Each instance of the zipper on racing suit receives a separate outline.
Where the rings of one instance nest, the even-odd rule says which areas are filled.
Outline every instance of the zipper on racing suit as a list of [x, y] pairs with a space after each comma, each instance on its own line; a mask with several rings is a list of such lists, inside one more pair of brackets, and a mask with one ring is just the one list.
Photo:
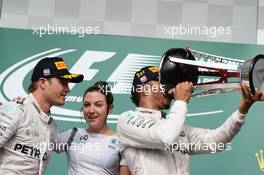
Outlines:
[[176, 160], [173, 152], [171, 153], [175, 167], [176, 173], [177, 175], [178, 170]]
[[42, 173], [42, 169], [44, 161], [43, 160], [45, 153], [47, 152], [47, 155], [45, 156], [48, 156], [48, 152], [47, 150], [49, 149], [49, 143], [50, 137], [49, 139], [50, 133], [50, 131], [48, 123], [50, 122], [50, 120], [47, 124], [46, 122], [46, 129], [45, 144], [45, 149], [42, 153], [42, 155], [40, 159], [39, 166], [39, 170], [38, 175], [41, 175]]

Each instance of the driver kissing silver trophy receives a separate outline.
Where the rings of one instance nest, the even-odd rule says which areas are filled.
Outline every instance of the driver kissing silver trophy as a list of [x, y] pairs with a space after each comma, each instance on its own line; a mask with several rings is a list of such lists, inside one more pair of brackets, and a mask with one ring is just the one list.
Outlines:
[[[181, 48], [175, 48], [166, 51], [161, 60], [159, 73], [157, 68], [150, 66], [145, 67], [137, 71], [135, 74], [132, 86], [141, 87], [142, 91], [138, 92], [132, 88], [131, 93], [132, 102], [138, 107], [134, 110], [130, 110], [121, 114], [118, 120], [117, 131], [119, 138], [121, 153], [124, 156], [133, 175], [150, 175], [158, 173], [164, 175], [190, 175], [189, 165], [190, 155], [197, 154], [213, 153], [222, 151], [229, 147], [231, 141], [240, 130], [245, 122], [246, 115], [254, 102], [264, 100], [263, 82], [264, 56], [259, 55], [249, 60], [243, 61], [215, 56], [196, 51], [189, 48], [185, 49]], [[214, 129], [199, 128], [188, 125], [185, 121], [188, 111], [188, 103], [191, 97], [199, 97], [212, 94], [232, 91], [240, 89], [242, 92], [242, 97], [240, 101], [238, 109], [233, 112], [222, 125]], [[201, 83], [197, 80], [199, 76], [207, 76], [220, 77], [219, 79], [211, 82]], [[145, 86], [149, 86], [149, 89], [158, 89], [157, 86], [165, 86], [165, 91], [147, 91]], [[211, 61], [205, 62], [195, 61], [194, 53], [201, 57]], [[166, 116], [161, 110], [170, 108], [172, 99], [175, 100], [171, 106], [170, 111]], [[240, 80], [233, 82], [231, 80], [239, 78]]]

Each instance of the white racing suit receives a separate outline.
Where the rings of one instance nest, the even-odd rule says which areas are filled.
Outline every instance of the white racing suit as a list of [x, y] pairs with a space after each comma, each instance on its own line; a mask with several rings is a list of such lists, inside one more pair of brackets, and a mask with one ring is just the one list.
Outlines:
[[42, 174], [47, 164], [52, 148], [47, 144], [55, 142], [56, 133], [55, 123], [53, 119], [42, 111], [41, 110], [31, 94], [19, 103], [15, 102], [9, 102], [0, 106], [0, 174], [17, 175], [38, 175]]
[[229, 143], [232, 139], [239, 131], [244, 122], [245, 115], [236, 111], [219, 127], [213, 130], [191, 127], [184, 124], [187, 112], [187, 104], [182, 101], [176, 101], [172, 107], [170, 113], [163, 119], [160, 111], [137, 107], [135, 111], [128, 111], [122, 114], [121, 115], [118, 122], [117, 131], [120, 141], [121, 152], [125, 158], [133, 175], [153, 175], [157, 174], [166, 175], [189, 175], [189, 157], [191, 154], [208, 153], [213, 153], [227, 148]]

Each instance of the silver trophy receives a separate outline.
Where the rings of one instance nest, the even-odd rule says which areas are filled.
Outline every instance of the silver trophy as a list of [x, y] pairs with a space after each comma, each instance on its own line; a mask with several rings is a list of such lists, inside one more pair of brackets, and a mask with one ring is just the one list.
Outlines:
[[174, 88], [176, 84], [181, 82], [188, 81], [193, 82], [195, 91], [191, 97], [196, 97], [205, 96], [218, 93], [223, 93], [238, 90], [240, 90], [241, 83], [245, 84], [251, 89], [251, 93], [254, 94], [257, 89], [264, 90], [264, 55], [258, 55], [251, 59], [243, 60], [236, 59], [219, 56], [197, 51], [188, 47], [186, 48], [173, 48], [166, 51], [162, 57], [160, 64], [160, 75], [159, 79], [161, 84], [164, 85], [166, 92], [167, 92]]

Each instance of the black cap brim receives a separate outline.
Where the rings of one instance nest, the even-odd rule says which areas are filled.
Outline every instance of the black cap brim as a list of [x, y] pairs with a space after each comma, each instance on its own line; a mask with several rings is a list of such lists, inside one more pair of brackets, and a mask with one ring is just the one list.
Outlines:
[[67, 80], [72, 83], [79, 83], [83, 81], [84, 77], [82, 74], [65, 74], [67, 75], [59, 76], [59, 78], [66, 80]]

